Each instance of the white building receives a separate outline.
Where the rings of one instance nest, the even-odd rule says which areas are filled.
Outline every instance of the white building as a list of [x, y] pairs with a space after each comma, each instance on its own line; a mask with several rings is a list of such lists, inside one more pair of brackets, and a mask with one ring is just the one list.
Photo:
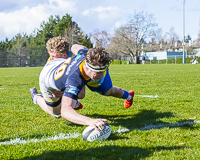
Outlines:
[[148, 52], [144, 53], [146, 61], [147, 60], [155, 60], [153, 59], [158, 60], [171, 59], [171, 58], [175, 59], [173, 58], [182, 58], [183, 56], [183, 52], [173, 52], [162, 51], [158, 52]]

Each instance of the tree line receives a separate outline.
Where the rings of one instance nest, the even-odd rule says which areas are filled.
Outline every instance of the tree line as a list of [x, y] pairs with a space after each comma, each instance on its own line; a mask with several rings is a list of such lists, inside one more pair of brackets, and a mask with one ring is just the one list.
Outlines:
[[[60, 36], [64, 37], [69, 43], [71, 45], [75, 43], [81, 44], [89, 48], [96, 47], [104, 47], [113, 57], [117, 59], [120, 57], [131, 57], [134, 63], [139, 63], [139, 57], [143, 52], [150, 51], [163, 51], [161, 50], [170, 51], [174, 51], [182, 47], [182, 42], [178, 36], [175, 32], [173, 26], [169, 31], [162, 36], [162, 28], [159, 28], [155, 18], [153, 14], [149, 14], [143, 11], [139, 12], [135, 12], [135, 14], [128, 17], [128, 22], [120, 27], [116, 29], [113, 35], [110, 34], [105, 31], [96, 30], [92, 33], [84, 35], [83, 32], [76, 22], [72, 21], [72, 17], [68, 14], [64, 15], [62, 18], [57, 15], [54, 17], [50, 16], [47, 22], [43, 21], [41, 24], [39, 29], [35, 29], [29, 37], [26, 33], [19, 33], [10, 40], [6, 37], [5, 41], [0, 42], [0, 64], [8, 65], [8, 59], [10, 66], [23, 66], [27, 63], [32, 63], [30, 64], [38, 63], [36, 59], [38, 55], [38, 57], [45, 56], [49, 56], [45, 48], [46, 43], [49, 39], [53, 37]], [[187, 46], [186, 49], [191, 54], [195, 54], [192, 46]], [[190, 35], [184, 38], [187, 44], [191, 39]], [[200, 35], [197, 41], [197, 45], [194, 47], [199, 47]], [[10, 57], [16, 57], [16, 60], [11, 61]], [[26, 60], [21, 60], [24, 56]]]
[[[83, 32], [76, 22], [72, 21], [72, 18], [68, 13], [61, 18], [60, 16], [56, 15], [55, 17], [51, 16], [49, 18], [47, 22], [43, 21], [41, 24], [39, 29], [35, 29], [31, 35], [29, 37], [26, 33], [22, 33], [24, 34], [19, 33], [10, 40], [9, 41], [7, 37], [4, 41], [0, 42], [0, 62], [1, 66], [8, 66], [12, 67], [19, 66], [25, 66], [26, 64], [30, 64], [33, 66], [43, 65], [46, 61], [46, 57], [48, 57], [48, 54], [46, 50], [46, 43], [50, 38], [60, 36], [64, 37], [68, 42], [69, 42], [70, 46], [75, 43], [78, 43], [90, 48], [92, 47], [92, 44], [88, 35], [84, 35]], [[42, 63], [38, 63], [37, 57], [38, 59], [38, 57], [42, 58]]]
[[91, 47], [92, 47], [92, 43], [90, 42], [90, 38], [86, 35], [84, 35], [81, 29], [76, 22], [72, 21], [72, 17], [68, 14], [67, 14], [61, 18], [57, 15], [54, 17], [51, 15], [46, 23], [44, 20], [41, 24], [39, 29], [35, 29], [31, 35], [29, 37], [26, 33], [20, 34], [22, 33], [19, 33], [10, 40], [9, 41], [7, 37], [4, 41], [0, 42], [0, 50], [20, 48], [27, 47], [37, 48], [38, 47], [45, 47], [47, 42], [50, 38], [60, 36], [65, 37], [66, 40], [71, 44], [76, 43], [80, 43], [86, 46]]

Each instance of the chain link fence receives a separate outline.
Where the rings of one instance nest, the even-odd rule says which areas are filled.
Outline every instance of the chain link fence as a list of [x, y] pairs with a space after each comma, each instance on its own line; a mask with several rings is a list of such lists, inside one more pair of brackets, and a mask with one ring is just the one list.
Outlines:
[[49, 56], [48, 51], [47, 53], [46, 47], [42, 47], [40, 48], [24, 48], [14, 49], [4, 50], [0, 50], [0, 67], [27, 67], [44, 66]]
[[[0, 50], [0, 67], [29, 67], [44, 66], [47, 61], [47, 60], [49, 57], [49, 55], [46, 49], [46, 47], [42, 47], [38, 48], [24, 48], [14, 49], [4, 50]], [[183, 61], [182, 55], [174, 55], [172, 56], [168, 56], [167, 59], [159, 60], [155, 59], [151, 59], [145, 60], [145, 64], [181, 64]], [[113, 60], [114, 60], [112, 64], [131, 64], [134, 62], [129, 58], [131, 57], [126, 57], [126, 59], [122, 59], [121, 57], [112, 56]], [[190, 63], [194, 56], [192, 57], [187, 56], [185, 59], [185, 63]], [[140, 59], [140, 63], [141, 65], [141, 61]]]

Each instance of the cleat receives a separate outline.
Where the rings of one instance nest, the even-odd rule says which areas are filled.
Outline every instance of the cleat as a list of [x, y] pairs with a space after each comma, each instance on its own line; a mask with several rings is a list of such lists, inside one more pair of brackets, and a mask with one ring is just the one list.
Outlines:
[[83, 108], [83, 105], [79, 102], [77, 100], [77, 103], [75, 107], [74, 108], [75, 110], [79, 110]]
[[31, 90], [30, 91], [33, 103], [37, 105], [37, 104], [36, 100], [38, 96], [42, 97], [42, 95], [40, 94], [38, 94], [38, 92], [36, 88], [34, 87], [29, 89]]
[[131, 107], [132, 103], [133, 103], [134, 91], [132, 90], [130, 90], [129, 93], [130, 94], [132, 98], [129, 100], [125, 100], [124, 103], [124, 107], [127, 108]]

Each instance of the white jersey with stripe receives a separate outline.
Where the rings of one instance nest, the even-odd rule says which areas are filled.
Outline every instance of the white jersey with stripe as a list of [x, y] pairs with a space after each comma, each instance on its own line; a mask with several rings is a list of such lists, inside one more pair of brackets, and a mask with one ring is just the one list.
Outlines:
[[44, 87], [50, 89], [63, 90], [59, 88], [55, 85], [54, 75], [55, 71], [60, 67], [60, 65], [65, 63], [66, 59], [60, 58], [53, 60], [47, 63], [46, 64], [43, 68], [40, 74], [39, 79], [40, 84], [43, 84]]
[[81, 50], [77, 56], [68, 58], [69, 59], [63, 59], [61, 58], [53, 60], [47, 63], [46, 64], [43, 68], [40, 74], [39, 80], [40, 86], [40, 90], [46, 101], [51, 101], [55, 102], [59, 99], [54, 99], [51, 94], [51, 89], [54, 89], [58, 91], [64, 91], [63, 97], [64, 96], [66, 96], [76, 100], [78, 98], [78, 94], [83, 87], [87, 83], [88, 79], [87, 80], [83, 77], [83, 73], [80, 70], [80, 66], [82, 66], [85, 59], [85, 56], [87, 52], [87, 50]]

